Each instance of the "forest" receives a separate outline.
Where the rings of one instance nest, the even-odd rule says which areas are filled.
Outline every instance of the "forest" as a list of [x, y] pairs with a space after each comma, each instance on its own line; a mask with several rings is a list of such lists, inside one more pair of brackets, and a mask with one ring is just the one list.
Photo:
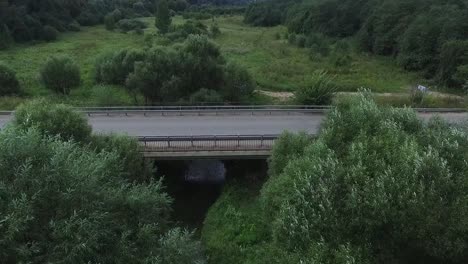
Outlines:
[[[468, 3], [463, 0], [42, 0], [0, 0], [0, 262], [7, 264], [25, 263], [78, 264], [84, 263], [119, 264], [288, 264], [311, 263], [338, 264], [468, 264], [468, 49]], [[88, 123], [91, 116], [80, 111], [81, 107], [160, 107], [167, 106], [248, 106], [289, 107], [296, 105], [328, 109], [311, 115], [320, 119], [318, 130], [312, 134], [284, 131], [273, 144], [268, 158], [249, 160], [230, 158], [226, 160], [153, 160], [143, 156], [141, 142], [134, 136], [117, 133], [100, 133]], [[201, 168], [204, 173], [217, 176], [216, 181], [192, 182], [190, 171]], [[465, 118], [467, 122], [458, 122], [414, 109], [423, 107], [427, 111], [444, 111]], [[253, 129], [257, 118], [267, 118], [273, 123], [283, 116], [256, 116], [253, 111], [247, 115], [255, 120], [243, 129]], [[192, 116], [189, 121], [224, 119], [218, 112], [212, 116]], [[116, 123], [136, 117], [124, 112]], [[295, 115], [288, 112], [285, 119], [294, 119]], [[138, 119], [149, 118], [144, 112]], [[172, 122], [179, 117], [167, 116]]]

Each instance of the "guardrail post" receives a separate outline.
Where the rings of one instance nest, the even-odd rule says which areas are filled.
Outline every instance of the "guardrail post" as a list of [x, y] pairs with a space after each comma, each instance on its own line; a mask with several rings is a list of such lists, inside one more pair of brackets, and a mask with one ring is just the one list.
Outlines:
[[194, 143], [193, 134], [191, 137], [191, 147], [194, 148]]
[[262, 134], [261, 139], [261, 147], [265, 146], [264, 145], [264, 137]]
[[167, 141], [168, 145], [167, 143], [169, 149], [171, 146], [170, 141], [170, 137], [167, 137]]
[[215, 148], [217, 147], [217, 138], [218, 137], [214, 136], [214, 140]]
[[239, 149], [240, 145], [240, 135], [237, 135], [237, 146]]

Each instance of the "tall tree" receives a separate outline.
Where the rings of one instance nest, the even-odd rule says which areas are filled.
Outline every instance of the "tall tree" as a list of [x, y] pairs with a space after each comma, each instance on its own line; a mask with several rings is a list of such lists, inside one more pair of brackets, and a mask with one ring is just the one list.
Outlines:
[[156, 20], [155, 24], [159, 31], [164, 34], [168, 32], [170, 26], [172, 21], [171, 19], [170, 12], [168, 4], [166, 0], [160, 0], [158, 3], [156, 15]]

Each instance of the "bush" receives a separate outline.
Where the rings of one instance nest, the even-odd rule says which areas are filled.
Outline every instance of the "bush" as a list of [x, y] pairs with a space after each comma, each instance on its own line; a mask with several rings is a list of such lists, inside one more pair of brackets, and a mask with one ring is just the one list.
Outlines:
[[106, 85], [97, 85], [92, 88], [92, 97], [96, 106], [108, 107], [109, 106], [127, 106], [136, 103], [134, 99], [132, 101], [132, 96], [124, 88], [117, 86], [117, 87]]
[[296, 42], [296, 34], [292, 33], [290, 33], [288, 37], [288, 40], [289, 44], [294, 44], [295, 46]]
[[303, 35], [298, 35], [295, 41], [295, 44], [300, 48], [304, 48], [306, 44], [306, 37]]
[[199, 103], [219, 103], [223, 102], [223, 98], [222, 97], [218, 92], [214, 90], [210, 90], [202, 88], [203, 89], [201, 89], [190, 96], [190, 103], [194, 104]]
[[225, 72], [225, 83], [221, 91], [224, 99], [230, 102], [239, 102], [252, 94], [256, 88], [256, 84], [249, 72], [244, 68], [238, 65], [233, 63], [229, 63], [226, 67]]
[[28, 130], [34, 128], [43, 135], [52, 136], [56, 136], [65, 141], [74, 139], [73, 140], [80, 142], [85, 142], [90, 138], [91, 132], [91, 128], [88, 124], [87, 119], [83, 117], [80, 113], [74, 111], [72, 108], [65, 105], [55, 105], [43, 100], [37, 100], [26, 103], [20, 106], [16, 109], [13, 124], [21, 130]]
[[221, 33], [221, 31], [218, 25], [215, 23], [216, 24], [212, 24], [210, 27], [211, 36], [215, 37], [214, 38], [218, 37]]
[[42, 67], [40, 71], [40, 76], [44, 84], [47, 88], [52, 90], [57, 93], [60, 93], [64, 95], [68, 95], [71, 89], [79, 86], [81, 81], [80, 76], [80, 70], [78, 66], [70, 57], [66, 56], [53, 56], [48, 58], [46, 62]]
[[0, 63], [0, 96], [11, 95], [16, 95], [20, 94], [20, 85], [16, 77], [16, 73], [5, 65]]
[[95, 70], [94, 74], [97, 82], [109, 84], [117, 84], [124, 85], [127, 78], [130, 73], [134, 71], [135, 62], [144, 60], [145, 55], [143, 52], [135, 50], [127, 49], [122, 50], [114, 52], [110, 52], [102, 54], [97, 58], [95, 65]]
[[322, 71], [318, 71], [313, 74], [308, 82], [309, 83], [307, 86], [299, 87], [295, 93], [295, 97], [298, 103], [306, 105], [323, 105], [331, 103], [334, 93], [338, 90], [333, 81], [333, 78], [329, 76], [326, 72]]
[[53, 41], [57, 39], [59, 33], [54, 27], [46, 25], [43, 29], [43, 39], [46, 41]]
[[147, 24], [144, 22], [137, 19], [123, 19], [119, 21], [116, 26], [123, 32], [128, 32], [133, 30], [137, 31], [141, 31], [146, 28], [147, 28]]
[[67, 29], [70, 31], [77, 32], [81, 31], [80, 24], [76, 21], [72, 21], [69, 25], [68, 23]]
[[5, 25], [0, 24], [0, 50], [3, 50], [9, 48], [13, 43], [13, 39], [9, 30], [7, 26]]

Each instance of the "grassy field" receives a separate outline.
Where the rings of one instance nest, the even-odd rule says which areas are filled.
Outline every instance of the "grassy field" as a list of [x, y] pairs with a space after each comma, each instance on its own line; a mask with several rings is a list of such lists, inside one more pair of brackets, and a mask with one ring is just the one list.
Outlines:
[[[325, 70], [332, 74], [336, 75], [336, 82], [342, 91], [355, 91], [362, 87], [369, 88], [376, 92], [407, 92], [412, 85], [419, 83], [424, 83], [417, 74], [404, 72], [389, 58], [369, 56], [352, 52], [352, 66], [344, 71], [336, 68], [325, 58], [319, 60], [310, 58], [308, 50], [299, 48], [290, 44], [284, 39], [276, 39], [274, 35], [286, 33], [286, 28], [281, 26], [272, 28], [252, 27], [244, 24], [240, 15], [214, 18], [223, 33], [213, 41], [219, 44], [225, 57], [246, 67], [251, 73], [259, 85], [259, 89], [273, 91], [294, 91], [296, 87], [307, 85], [309, 74], [317, 70]], [[15, 70], [25, 93], [25, 97], [19, 98], [5, 97], [0, 99], [0, 109], [11, 109], [28, 98], [45, 97], [58, 102], [63, 102], [78, 106], [105, 105], [122, 105], [135, 104], [134, 99], [121, 87], [95, 85], [93, 75], [94, 61], [99, 54], [124, 48], [145, 48], [145, 36], [132, 33], [126, 34], [108, 31], [102, 26], [95, 27], [83, 27], [81, 32], [73, 32], [61, 34], [56, 42], [46, 43], [17, 45], [10, 49], [0, 52], [0, 60]], [[80, 66], [82, 75], [82, 85], [77, 89], [73, 90], [70, 96], [66, 97], [55, 95], [41, 84], [38, 75], [41, 66], [50, 55], [67, 54], [74, 58]], [[149, 28], [145, 30], [145, 35], [155, 35], [156, 30], [153, 24], [153, 18], [142, 18], [148, 23]], [[264, 97], [258, 95], [253, 98], [252, 102], [271, 103]], [[176, 17], [172, 21], [177, 24], [184, 22], [182, 17]], [[207, 26], [213, 24], [213, 20], [204, 21]]]
[[226, 57], [247, 67], [253, 75], [262, 89], [278, 91], [294, 91], [296, 87], [307, 84], [307, 78], [314, 70], [324, 70], [336, 75], [336, 81], [343, 90], [354, 91], [362, 87], [369, 88], [376, 92], [400, 92], [407, 91], [410, 86], [420, 82], [419, 74], [411, 74], [403, 71], [390, 58], [370, 56], [363, 54], [352, 53], [352, 67], [345, 71], [337, 69], [325, 58], [319, 60], [310, 58], [309, 50], [292, 46], [284, 39], [276, 39], [275, 35], [279, 33], [282, 37], [288, 31], [282, 26], [270, 28], [252, 27], [244, 25], [240, 16], [216, 18], [223, 34], [215, 41], [220, 44]]

